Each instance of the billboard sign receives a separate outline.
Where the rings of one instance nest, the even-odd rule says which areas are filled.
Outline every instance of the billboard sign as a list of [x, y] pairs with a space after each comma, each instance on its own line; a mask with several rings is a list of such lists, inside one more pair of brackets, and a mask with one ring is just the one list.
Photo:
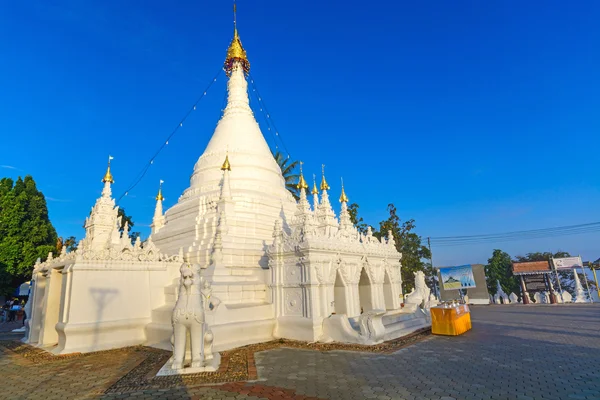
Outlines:
[[542, 292], [547, 290], [544, 274], [537, 274], [533, 275], [524, 275], [523, 278], [526, 288], [528, 292]]
[[444, 290], [461, 289], [472, 288], [476, 287], [475, 281], [472, 268], [470, 264], [450, 267], [439, 268], [440, 273]]
[[583, 268], [583, 264], [581, 258], [579, 257], [566, 257], [564, 258], [553, 258], [552, 260], [553, 266], [554, 264], [555, 269], [564, 269]]

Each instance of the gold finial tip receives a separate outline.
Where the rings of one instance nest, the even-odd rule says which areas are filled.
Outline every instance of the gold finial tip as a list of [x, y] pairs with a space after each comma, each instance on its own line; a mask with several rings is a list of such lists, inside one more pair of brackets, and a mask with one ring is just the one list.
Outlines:
[[160, 187], [157, 195], [156, 198], [157, 201], [163, 201], [164, 199], [164, 198], [162, 194], [162, 190]]
[[316, 178], [314, 174], [313, 176], [313, 188], [311, 193], [314, 195], [314, 194], [318, 194], [318, 189], [316, 183]]
[[246, 52], [243, 47], [242, 43], [237, 30], [236, 13], [236, 5], [234, 1], [234, 36], [231, 42], [227, 52], [227, 56], [224, 65], [224, 69], [227, 75], [227, 76], [231, 76], [234, 67], [234, 63], [237, 61], [241, 66], [246, 74], [248, 74], [250, 69], [250, 64], [248, 60]]
[[110, 160], [113, 158], [109, 156], [109, 158], [107, 170], [102, 180], [103, 183], [107, 183], [113, 184], [114, 182], [113, 176], [112, 176], [110, 168]]
[[324, 170], [325, 165], [323, 163], [322, 168], [322, 181], [320, 187], [320, 188], [322, 191], [331, 189], [327, 182], [325, 177]]
[[222, 171], [231, 171], [231, 166], [228, 157], [228, 155], [227, 154], [224, 162], [221, 168]]
[[308, 189], [308, 185], [303, 175], [303, 170], [302, 165], [303, 167], [303, 162], [301, 161], [299, 162], [300, 166], [300, 175], [298, 183], [296, 186], [299, 190]]
[[308, 189], [308, 186], [302, 174], [301, 173], [299, 180], [298, 185], [297, 183], [297, 188], [302, 190], [303, 189]]
[[339, 198], [340, 203], [347, 203], [349, 200], [346, 194], [343, 186], [342, 185], [342, 190], [341, 194], [340, 199]]

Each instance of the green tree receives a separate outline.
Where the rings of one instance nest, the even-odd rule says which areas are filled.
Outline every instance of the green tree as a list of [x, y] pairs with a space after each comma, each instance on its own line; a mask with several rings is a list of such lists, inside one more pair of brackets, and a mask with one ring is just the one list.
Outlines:
[[357, 203], [353, 203], [349, 205], [348, 206], [348, 211], [350, 218], [350, 219], [353, 224], [361, 234], [366, 234], [368, 227], [368, 225], [364, 222], [362, 217], [358, 217], [358, 212], [359, 206]]
[[134, 244], [136, 240], [140, 235], [140, 232], [136, 232], [132, 231], [133, 226], [135, 225], [133, 221], [131, 216], [127, 215], [124, 208], [120, 207], [118, 209], [118, 217], [121, 217], [121, 224], [119, 228], [119, 233], [123, 234], [126, 222], [128, 224], [129, 234], [130, 239], [132, 244]]
[[67, 252], [71, 252], [76, 250], [78, 244], [75, 236], [71, 236], [63, 240], [63, 238], [59, 236], [56, 246], [56, 252], [59, 253], [61, 252], [63, 247], [66, 247]]
[[391, 231], [396, 244], [396, 248], [402, 255], [402, 267], [401, 271], [403, 284], [403, 291], [406, 293], [411, 291], [414, 287], [415, 278], [414, 273], [420, 270], [424, 272], [430, 284], [432, 283], [434, 272], [429, 263], [425, 263], [422, 259], [431, 259], [431, 254], [428, 248], [423, 245], [421, 237], [413, 231], [416, 227], [414, 219], [412, 219], [402, 222], [397, 214], [397, 210], [393, 203], [388, 205], [389, 218], [380, 222], [380, 227], [378, 231], [374, 231], [373, 235], [381, 240], [387, 237], [389, 231]]
[[490, 293], [495, 295], [497, 291], [497, 282], [500, 282], [500, 284], [505, 293], [511, 293], [520, 294], [520, 288], [518, 279], [512, 274], [512, 260], [509, 254], [499, 249], [495, 249], [491, 258], [489, 258], [485, 270], [488, 290]]
[[77, 249], [78, 243], [75, 236], [70, 236], [64, 240], [63, 245], [67, 247], [67, 251], [70, 252], [74, 251]]
[[7, 295], [17, 286], [30, 277], [33, 264], [38, 257], [44, 260], [50, 251], [55, 251], [57, 238], [56, 232], [49, 219], [46, 201], [44, 196], [37, 188], [35, 182], [31, 176], [27, 176], [23, 179], [19, 177], [16, 182], [8, 178], [0, 180], [0, 292]]
[[299, 198], [299, 190], [297, 187], [297, 182], [300, 174], [296, 173], [296, 169], [300, 163], [297, 161], [291, 161], [288, 154], [286, 158], [280, 151], [276, 151], [273, 155], [275, 159], [281, 170], [285, 183], [286, 188], [294, 197], [297, 201]]

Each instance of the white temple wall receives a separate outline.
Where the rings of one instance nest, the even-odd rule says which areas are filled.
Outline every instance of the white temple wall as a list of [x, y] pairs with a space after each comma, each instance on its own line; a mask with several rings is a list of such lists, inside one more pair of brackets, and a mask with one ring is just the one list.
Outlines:
[[348, 310], [347, 306], [348, 302], [347, 298], [348, 298], [350, 288], [346, 286], [341, 277], [340, 272], [336, 272], [336, 278], [334, 288], [334, 309], [336, 314], [348, 314]]
[[32, 277], [35, 282], [33, 287], [31, 315], [27, 316], [30, 328], [26, 343], [38, 343], [42, 326], [42, 315], [47, 289], [48, 278], [41, 273], [37, 273]]
[[33, 296], [31, 331], [29, 338], [30, 344], [45, 348], [56, 354], [65, 354], [75, 352], [86, 352], [142, 344], [145, 340], [145, 327], [150, 321], [151, 310], [165, 303], [164, 287], [172, 282], [177, 275], [180, 263], [109, 261], [79, 261], [74, 264], [50, 267], [46, 279], [41, 273], [37, 273]]
[[44, 311], [40, 322], [41, 324], [39, 345], [42, 347], [51, 346], [58, 342], [58, 334], [55, 328], [62, 314], [64, 315], [62, 308], [64, 292], [63, 288], [65, 276], [62, 275], [62, 268], [60, 269], [52, 269], [48, 274], [46, 293], [43, 306]]
[[359, 283], [359, 300], [361, 311], [361, 313], [373, 310], [375, 308], [376, 301], [375, 297], [376, 295], [372, 289], [371, 283], [364, 268], [360, 270], [361, 272]]
[[[361, 313], [373, 310], [400, 310], [400, 263], [394, 248], [390, 251], [380, 245], [358, 243], [343, 247], [338, 244], [331, 248], [327, 241], [311, 243], [311, 237], [300, 245], [288, 245], [276, 237], [273, 246], [269, 249], [272, 289], [277, 320], [275, 336], [301, 340], [318, 340], [323, 332], [323, 321], [333, 313], [344, 314], [351, 319], [359, 317]], [[319, 245], [323, 248], [312, 249]]]

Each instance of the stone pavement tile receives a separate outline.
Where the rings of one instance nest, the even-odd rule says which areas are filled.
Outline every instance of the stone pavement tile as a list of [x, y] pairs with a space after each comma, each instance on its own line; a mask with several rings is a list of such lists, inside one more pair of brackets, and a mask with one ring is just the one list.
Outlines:
[[[353, 387], [367, 398], [379, 395], [376, 388], [384, 388], [383, 394], [389, 396], [434, 397], [513, 399], [520, 395], [539, 399], [558, 395], [595, 396], [600, 387], [600, 379], [596, 370], [594, 352], [600, 351], [600, 319], [597, 305], [537, 307], [503, 306], [493, 307], [473, 307], [474, 329], [461, 337], [437, 337], [417, 343], [407, 349], [388, 355], [369, 355], [345, 352], [327, 353], [304, 352], [299, 350], [283, 349], [256, 354], [257, 364], [265, 374], [260, 376], [269, 384], [297, 389], [298, 393], [319, 394], [319, 390], [354, 383]], [[293, 378], [302, 374], [311, 377], [310, 386], [301, 386]], [[563, 377], [560, 381], [548, 377]], [[572, 323], [575, 319], [585, 323]]]
[[152, 373], [151, 369], [144, 369], [147, 355], [143, 350], [110, 352], [50, 360], [42, 354], [31, 353], [28, 357], [20, 356], [0, 341], [0, 376], [16, 384], [3, 387], [0, 398], [79, 399], [96, 398], [105, 392], [104, 399], [130, 398], [179, 399], [310, 399], [448, 399], [541, 399], [600, 398], [600, 376], [595, 355], [600, 353], [600, 309], [598, 305], [569, 305], [552, 307], [496, 306], [472, 308], [473, 330], [459, 337], [432, 337], [395, 352], [372, 353], [276, 347], [256, 353], [240, 350], [244, 355], [239, 364], [249, 366], [237, 375], [242, 381], [253, 374], [251, 353], [257, 381], [201, 386], [192, 379], [180, 379], [165, 383], [165, 387], [135, 385], [132, 378]]

